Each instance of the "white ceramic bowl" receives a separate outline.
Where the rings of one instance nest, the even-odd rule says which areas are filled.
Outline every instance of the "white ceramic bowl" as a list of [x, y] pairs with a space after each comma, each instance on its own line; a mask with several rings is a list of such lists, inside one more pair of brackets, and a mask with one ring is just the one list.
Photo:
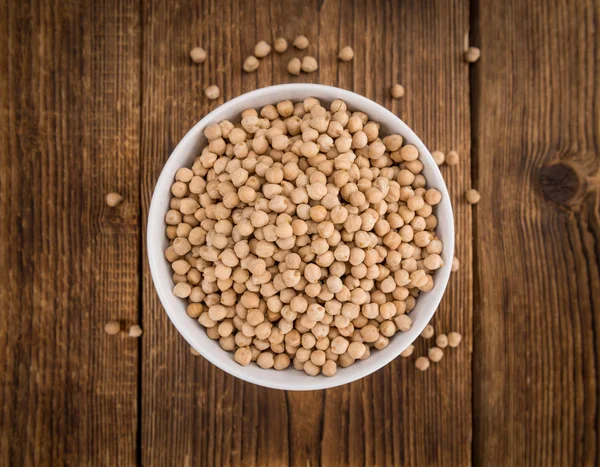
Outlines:
[[[283, 84], [260, 89], [244, 94], [220, 106], [197, 123], [185, 136], [177, 146], [167, 161], [155, 187], [149, 212], [147, 233], [149, 264], [154, 283], [160, 299], [170, 319], [187, 342], [209, 361], [226, 372], [243, 380], [266, 387], [289, 390], [313, 390], [333, 387], [357, 380], [376, 371], [394, 359], [416, 339], [433, 316], [445, 291], [450, 274], [454, 247], [454, 229], [452, 209], [444, 180], [430, 153], [423, 143], [405, 123], [388, 110], [373, 101], [350, 91], [328, 86], [312, 84]], [[442, 194], [442, 200], [435, 210], [438, 220], [437, 235], [444, 243], [442, 256], [445, 265], [434, 274], [435, 284], [431, 291], [420, 295], [412, 312], [413, 326], [408, 332], [398, 334], [391, 338], [389, 346], [380, 351], [374, 350], [368, 359], [359, 361], [347, 368], [338, 368], [337, 374], [332, 377], [319, 376], [312, 377], [290, 367], [283, 371], [265, 370], [254, 364], [243, 367], [233, 361], [233, 353], [222, 350], [217, 342], [209, 338], [203, 328], [186, 314], [186, 301], [172, 295], [173, 284], [171, 268], [163, 253], [168, 244], [165, 234], [166, 225], [164, 219], [171, 197], [170, 188], [176, 171], [181, 167], [190, 166], [205, 144], [204, 129], [207, 125], [227, 119], [231, 121], [239, 120], [241, 111], [247, 108], [258, 108], [284, 100], [298, 101], [310, 96], [329, 102], [335, 99], [343, 99], [351, 110], [364, 111], [372, 121], [380, 122], [382, 134], [397, 133], [403, 136], [405, 140], [418, 148], [428, 186], [438, 189]]]

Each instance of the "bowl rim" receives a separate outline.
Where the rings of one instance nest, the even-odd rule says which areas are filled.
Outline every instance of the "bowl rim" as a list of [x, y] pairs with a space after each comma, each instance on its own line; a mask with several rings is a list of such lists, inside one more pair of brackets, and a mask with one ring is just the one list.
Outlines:
[[[409, 137], [419, 150], [419, 159], [426, 158], [429, 167], [433, 168], [437, 180], [436, 188], [442, 192], [442, 199], [448, 200], [444, 215], [447, 219], [444, 246], [444, 255], [453, 259], [455, 238], [453, 209], [445, 181], [430, 152], [422, 141], [402, 119], [378, 103], [355, 92], [333, 86], [305, 83], [287, 83], [260, 88], [240, 95], [218, 106], [203, 117], [186, 133], [176, 146], [165, 163], [154, 187], [147, 219], [146, 240], [149, 267], [155, 289], [165, 312], [181, 336], [208, 361], [225, 372], [244, 381], [268, 388], [284, 390], [317, 390], [335, 387], [359, 380], [379, 370], [398, 357], [404, 349], [413, 343], [436, 312], [447, 287], [450, 275], [451, 260], [436, 272], [436, 282], [430, 294], [436, 291], [433, 305], [428, 311], [426, 321], [420, 326], [414, 326], [404, 334], [411, 334], [411, 341], [402, 349], [383, 358], [369, 362], [370, 358], [361, 362], [361, 368], [352, 372], [341, 371], [331, 378], [320, 375], [316, 377], [304, 375], [313, 382], [305, 387], [298, 387], [290, 383], [279, 383], [255, 377], [235, 362], [232, 366], [226, 368], [218, 362], [216, 358], [192, 337], [186, 326], [178, 322], [179, 311], [170, 308], [168, 296], [172, 297], [172, 281], [167, 284], [159, 277], [158, 262], [166, 261], [162, 247], [158, 249], [155, 240], [157, 230], [164, 236], [164, 213], [158, 199], [162, 193], [169, 190], [172, 182], [172, 168], [178, 155], [198, 134], [205, 126], [216, 121], [214, 116], [240, 106], [239, 112], [254, 105], [243, 106], [244, 102], [256, 97], [289, 89], [297, 92], [304, 91], [309, 98], [314, 91], [320, 94], [328, 93], [335, 99], [353, 102], [349, 106], [362, 111], [362, 106], [375, 107], [384, 114], [386, 120], [396, 120], [404, 130], [399, 132], [404, 138]], [[297, 371], [290, 368], [284, 371]]]

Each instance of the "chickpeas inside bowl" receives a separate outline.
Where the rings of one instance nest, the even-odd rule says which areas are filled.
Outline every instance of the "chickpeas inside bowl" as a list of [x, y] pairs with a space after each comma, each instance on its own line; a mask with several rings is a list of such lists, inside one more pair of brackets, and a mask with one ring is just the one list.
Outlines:
[[284, 389], [316, 389], [343, 384], [375, 371], [405, 350], [427, 324], [439, 303], [449, 276], [453, 253], [452, 211], [441, 175], [425, 146], [403, 122], [378, 105], [351, 92], [325, 86], [296, 84], [270, 87], [241, 96], [215, 110], [193, 128], [174, 151], [160, 177], [151, 206], [148, 228], [150, 267], [161, 300], [174, 324], [195, 349], [225, 371], [253, 383]]

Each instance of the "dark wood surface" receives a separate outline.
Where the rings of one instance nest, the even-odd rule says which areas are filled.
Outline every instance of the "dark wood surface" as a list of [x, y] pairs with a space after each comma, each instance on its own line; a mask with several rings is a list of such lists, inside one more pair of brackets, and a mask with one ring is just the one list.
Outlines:
[[[599, 371], [600, 337], [600, 32], [600, 4], [595, 0], [519, 1], [270, 1], [30, 1], [0, 0], [0, 272], [0, 465], [453, 465], [597, 465], [600, 461]], [[338, 85], [374, 99], [404, 119], [431, 149], [456, 150], [462, 155], [458, 167], [442, 167], [454, 204], [460, 269], [453, 277], [433, 324], [441, 331], [459, 330], [465, 337], [462, 346], [425, 374], [416, 371], [411, 360], [399, 359], [361, 381], [331, 390], [299, 393], [270, 390], [238, 381], [192, 353], [167, 318], [153, 289], [146, 258], [145, 223], [154, 184], [174, 145], [198, 119], [221, 103], [257, 87], [299, 81]], [[242, 73], [241, 64], [258, 40], [307, 34], [320, 68], [315, 74], [292, 77], [284, 71], [292, 52], [266, 57], [255, 75]], [[110, 319], [144, 327], [142, 339], [106, 336], [102, 327]], [[482, 59], [472, 66], [463, 61], [465, 37], [482, 49]], [[188, 50], [200, 44], [209, 52], [207, 61], [198, 67], [189, 61]], [[122, 192], [125, 202], [115, 210], [107, 207], [103, 198], [108, 191]], [[354, 47], [355, 59], [347, 64], [336, 59], [338, 49], [346, 44]], [[465, 204], [464, 191], [472, 186], [483, 194], [475, 208]], [[389, 96], [389, 86], [397, 81], [406, 87], [406, 97], [395, 102]], [[209, 103], [202, 90], [211, 83], [219, 85], [222, 97]]]

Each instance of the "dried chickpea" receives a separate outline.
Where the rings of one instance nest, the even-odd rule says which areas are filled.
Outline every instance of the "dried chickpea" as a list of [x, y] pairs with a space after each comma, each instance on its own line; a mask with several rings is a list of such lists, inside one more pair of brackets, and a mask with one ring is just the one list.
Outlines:
[[337, 372], [337, 366], [336, 362], [330, 359], [328, 359], [322, 367], [321, 369], [322, 373], [326, 376], [334, 376]]
[[111, 192], [106, 195], [106, 202], [109, 207], [115, 207], [121, 204], [123, 200], [123, 198], [119, 193]]
[[465, 53], [465, 60], [469, 63], [474, 63], [478, 61], [481, 55], [480, 49], [476, 47], [469, 47]]
[[459, 156], [457, 152], [455, 151], [450, 151], [446, 157], [445, 161], [447, 165], [452, 166], [457, 165], [459, 162]]
[[274, 358], [274, 363], [273, 368], [276, 370], [283, 370], [289, 367], [290, 363], [290, 359], [289, 356], [284, 353], [278, 353]]
[[418, 357], [415, 362], [415, 366], [418, 370], [422, 371], [426, 371], [429, 368], [430, 364], [429, 359], [426, 357]]
[[410, 357], [413, 353], [415, 348], [414, 345], [410, 344], [400, 355], [400, 356], [405, 358]]
[[436, 346], [442, 349], [446, 348], [448, 345], [448, 336], [447, 338], [446, 334], [440, 334], [438, 335], [437, 335], [435, 340], [436, 344]]
[[311, 73], [317, 70], [318, 69], [318, 65], [317, 61], [314, 57], [310, 56], [306, 56], [302, 58], [301, 67], [302, 71], [306, 73]]
[[437, 165], [440, 166], [443, 164], [444, 164], [445, 159], [445, 155], [443, 152], [439, 151], [433, 151], [431, 154]]
[[264, 369], [268, 369], [273, 367], [275, 362], [274, 361], [274, 357], [273, 353], [266, 351], [268, 352], [261, 352], [258, 356], [256, 361], [258, 365], [259, 366]]
[[319, 366], [316, 365], [309, 360], [304, 363], [303, 368], [306, 373], [312, 376], [315, 376], [319, 374], [321, 370]]
[[459, 333], [455, 332], [452, 332], [448, 334], [448, 345], [453, 348], [458, 347], [462, 339], [462, 337]]
[[249, 73], [257, 70], [259, 66], [259, 62], [257, 58], [255, 56], [249, 55], [245, 60], [243, 65], [243, 69], [244, 71]]
[[309, 45], [309, 41], [307, 37], [303, 35], [300, 35], [295, 38], [293, 42], [293, 46], [301, 50], [302, 50], [306, 49]]
[[296, 76], [300, 75], [301, 67], [302, 69], [302, 64], [300, 59], [296, 57], [294, 57], [288, 62], [287, 69], [288, 73], [292, 75]]
[[110, 321], [106, 323], [105, 328], [104, 328], [106, 333], [110, 335], [115, 335], [119, 333], [121, 329], [121, 324], [117, 321]]
[[194, 47], [190, 52], [190, 56], [193, 62], [198, 64], [203, 63], [206, 59], [207, 55], [205, 51], [202, 47]]
[[352, 358], [357, 359], [361, 358], [364, 354], [366, 351], [366, 346], [361, 342], [353, 342], [349, 344], [348, 349], [348, 353]]
[[404, 88], [402, 85], [398, 84], [394, 84], [391, 88], [390, 92], [392, 97], [392, 98], [396, 99], [401, 98], [404, 96], [405, 92]]
[[466, 199], [469, 204], [476, 204], [480, 201], [481, 197], [478, 191], [474, 189], [471, 189], [466, 192]]
[[347, 62], [353, 59], [354, 57], [354, 53], [353, 49], [349, 46], [346, 46], [339, 50], [338, 57], [339, 59], [345, 62]]
[[210, 85], [212, 86], [208, 86], [205, 90], [205, 93], [206, 97], [210, 100], [214, 100], [218, 98], [220, 95], [220, 91], [217, 85]]
[[434, 335], [434, 328], [432, 325], [428, 324], [424, 329], [421, 334], [421, 337], [428, 339], [432, 338]]
[[254, 51], [254, 55], [259, 58], [263, 58], [270, 54], [271, 50], [271, 46], [266, 42], [264, 41], [259, 41], [255, 46]]
[[[281, 37], [279, 37], [275, 39], [273, 48], [276, 52], [281, 53], [285, 52], [288, 48], [288, 44], [285, 38]], [[289, 362], [288, 365], [289, 367]]]
[[444, 354], [442, 349], [438, 347], [433, 347], [429, 349], [428, 350], [428, 357], [430, 361], [435, 363], [439, 362], [443, 358]]

